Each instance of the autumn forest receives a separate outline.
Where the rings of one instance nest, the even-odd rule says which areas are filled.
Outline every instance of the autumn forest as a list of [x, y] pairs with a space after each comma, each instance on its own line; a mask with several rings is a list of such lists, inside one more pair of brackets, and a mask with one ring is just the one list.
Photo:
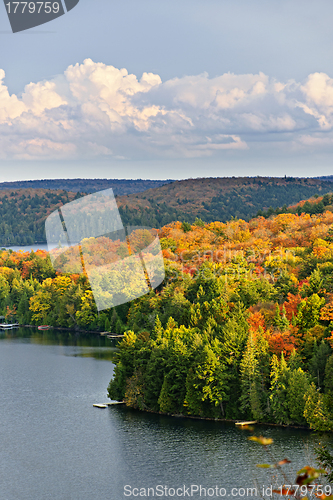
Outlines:
[[[157, 289], [131, 302], [98, 313], [86, 274], [55, 271], [46, 251], [16, 252], [3, 249], [0, 253], [0, 313], [9, 321], [35, 325], [46, 324], [73, 330], [108, 331], [125, 335], [118, 347], [115, 375], [108, 388], [109, 396], [132, 407], [150, 411], [215, 418], [238, 419], [242, 418], [281, 424], [306, 426], [319, 430], [333, 430], [333, 214], [331, 210], [331, 195], [310, 200], [303, 211], [304, 202], [277, 214], [263, 214], [247, 221], [235, 218], [226, 222], [205, 222], [198, 217], [192, 224], [185, 222], [172, 222], [158, 230], [166, 269], [166, 279]], [[321, 203], [320, 210], [312, 208]]]

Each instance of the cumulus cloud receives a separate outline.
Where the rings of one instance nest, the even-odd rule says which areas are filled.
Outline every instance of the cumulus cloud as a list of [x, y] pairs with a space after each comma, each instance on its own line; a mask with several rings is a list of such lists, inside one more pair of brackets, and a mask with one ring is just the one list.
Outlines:
[[69, 66], [65, 72], [51, 80], [33, 83], [26, 86], [21, 96], [10, 95], [4, 81], [6, 73], [0, 68], [0, 158], [25, 158], [32, 159], [106, 157], [137, 159], [168, 158], [190, 158], [223, 155], [226, 151], [235, 152], [248, 149], [261, 142], [267, 146], [271, 141], [278, 142], [280, 147], [311, 149], [333, 146], [333, 79], [323, 73], [313, 73], [303, 82], [289, 81], [281, 82], [262, 73], [238, 75], [228, 73], [211, 78], [206, 74], [176, 78], [163, 82], [158, 74], [145, 73], [139, 78], [125, 70], [87, 59], [83, 63]]

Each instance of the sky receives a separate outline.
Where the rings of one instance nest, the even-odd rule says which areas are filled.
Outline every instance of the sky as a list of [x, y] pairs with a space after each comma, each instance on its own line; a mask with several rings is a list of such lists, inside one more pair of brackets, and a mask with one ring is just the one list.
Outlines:
[[333, 130], [333, 36], [331, 26], [333, 3], [327, 0], [310, 1], [306, 0], [167, 0], [80, 0], [77, 6], [63, 16], [39, 27], [12, 34], [5, 6], [0, 5], [0, 181], [78, 177], [174, 179], [225, 176], [312, 176], [332, 174]]

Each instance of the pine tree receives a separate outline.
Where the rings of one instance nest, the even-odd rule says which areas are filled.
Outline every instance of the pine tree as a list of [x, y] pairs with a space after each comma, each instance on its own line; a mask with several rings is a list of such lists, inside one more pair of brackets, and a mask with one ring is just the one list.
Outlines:
[[280, 424], [287, 424], [290, 422], [289, 415], [289, 410], [287, 401], [289, 370], [285, 361], [283, 353], [282, 352], [280, 361], [277, 356], [273, 355], [271, 363], [271, 393], [270, 398], [272, 411], [276, 422]]
[[325, 369], [328, 358], [332, 351], [329, 345], [323, 340], [322, 340], [319, 346], [315, 347], [315, 351], [310, 361], [309, 366], [309, 370], [315, 381], [316, 381], [317, 387], [320, 390], [323, 386], [324, 379], [325, 375]]
[[310, 388], [304, 396], [305, 401], [304, 416], [306, 420], [310, 426], [310, 428], [319, 431], [329, 431], [333, 430], [333, 416], [330, 412], [327, 406], [324, 395], [319, 392], [316, 388], [315, 384], [311, 382]]
[[160, 341], [163, 335], [163, 329], [162, 324], [159, 318], [158, 314], [157, 313], [155, 320], [155, 325], [151, 335], [151, 337], [153, 340]]
[[304, 395], [308, 390], [310, 384], [307, 376], [305, 372], [300, 368], [291, 371], [289, 378], [287, 397], [287, 401], [291, 420], [295, 423], [302, 424], [306, 422], [304, 416], [304, 410], [305, 406]]
[[241, 381], [242, 394], [240, 399], [242, 411], [248, 411], [251, 417], [260, 420], [263, 415], [260, 403], [260, 398], [258, 394], [259, 386], [258, 382], [259, 378], [258, 360], [256, 356], [254, 340], [252, 334], [250, 334], [244, 354], [240, 365]]

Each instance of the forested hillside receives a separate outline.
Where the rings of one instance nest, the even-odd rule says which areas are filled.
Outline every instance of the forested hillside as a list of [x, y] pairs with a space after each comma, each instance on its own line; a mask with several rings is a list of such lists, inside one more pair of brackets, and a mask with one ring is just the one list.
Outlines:
[[0, 247], [16, 245], [28, 245], [36, 243], [46, 243], [45, 230], [45, 219], [51, 212], [62, 205], [80, 197], [81, 193], [74, 193], [60, 190], [56, 191], [41, 189], [22, 189], [15, 191], [0, 191]]
[[0, 183], [0, 190], [35, 189], [40, 189], [63, 190], [73, 192], [79, 192], [90, 193], [106, 189], [112, 188], [115, 195], [124, 195], [141, 192], [151, 188], [158, 187], [168, 183], [173, 182], [173, 180], [157, 180], [135, 179], [79, 179], [49, 179], [22, 181], [6, 182]]
[[279, 207], [275, 209], [271, 207], [267, 210], [260, 210], [257, 212], [257, 216], [262, 216], [266, 218], [271, 217], [269, 216], [285, 213], [297, 214], [299, 215], [303, 213], [310, 214], [310, 215], [323, 213], [325, 211], [333, 211], [333, 193], [327, 193], [323, 196], [316, 195], [312, 198], [308, 200], [303, 200], [294, 205]]
[[[194, 224], [175, 222], [160, 229], [159, 234], [165, 262], [166, 278], [157, 289], [129, 303], [98, 313], [88, 281], [84, 274], [56, 274], [46, 252], [0, 252], [0, 313], [9, 321], [16, 320], [24, 324], [47, 324], [64, 327], [107, 330], [126, 335], [120, 346], [114, 378], [109, 387], [109, 396], [114, 399], [125, 400], [129, 406], [168, 413], [239, 419], [243, 418], [276, 423], [306, 425], [319, 430], [333, 430], [333, 212], [326, 211], [321, 214], [281, 214], [270, 218], [258, 217], [249, 221], [235, 220], [205, 224], [199, 220]], [[90, 239], [92, 259], [98, 259], [98, 243]], [[110, 242], [110, 252], [121, 254], [121, 242]]]
[[[186, 221], [192, 223], [198, 218], [206, 222], [229, 220], [233, 217], [248, 220], [257, 213], [266, 217], [275, 213], [290, 212], [300, 213], [304, 212], [315, 213], [332, 208], [330, 196], [307, 201], [303, 208], [302, 203], [295, 207], [286, 207], [312, 196], [327, 193], [332, 187], [331, 183], [313, 179], [275, 178], [258, 178], [228, 178], [192, 179], [174, 182], [136, 194], [117, 197], [117, 202], [124, 225], [140, 225], [158, 228], [175, 220]], [[38, 243], [46, 243], [44, 225], [47, 215], [59, 206], [81, 196], [80, 192], [70, 192], [63, 190], [35, 189], [0, 190], [0, 246], [23, 245]], [[101, 180], [92, 180], [90, 186], [81, 179], [76, 188], [80, 186], [84, 189], [103, 189], [107, 187]], [[141, 189], [148, 183], [156, 181], [140, 181]], [[120, 189], [123, 181], [119, 181]], [[45, 181], [31, 181], [36, 183]], [[49, 181], [55, 183], [59, 181]]]
[[125, 225], [145, 225], [153, 227], [160, 227], [175, 220], [180, 220], [192, 223], [197, 217], [205, 222], [220, 221], [224, 222], [233, 217], [241, 218], [247, 220], [256, 215], [259, 210], [275, 209], [284, 205], [288, 206], [311, 197], [316, 194], [321, 195], [332, 191], [332, 183], [319, 180], [294, 178], [246, 177], [242, 178], [214, 178], [192, 179], [176, 182], [135, 195], [134, 194], [118, 198], [118, 204], [123, 221]]
[[260, 216], [250, 221], [235, 220], [224, 224], [216, 222], [205, 225], [198, 221], [196, 225], [174, 223], [161, 229], [160, 234], [166, 260], [167, 279], [163, 288], [136, 301], [129, 308], [125, 328], [129, 329], [120, 345], [115, 376], [109, 386], [109, 397], [125, 401], [129, 406], [168, 413], [211, 417], [240, 418], [285, 424], [307, 425], [317, 430], [333, 430], [333, 226], [333, 214], [327, 211], [319, 215], [282, 214], [267, 220]]

